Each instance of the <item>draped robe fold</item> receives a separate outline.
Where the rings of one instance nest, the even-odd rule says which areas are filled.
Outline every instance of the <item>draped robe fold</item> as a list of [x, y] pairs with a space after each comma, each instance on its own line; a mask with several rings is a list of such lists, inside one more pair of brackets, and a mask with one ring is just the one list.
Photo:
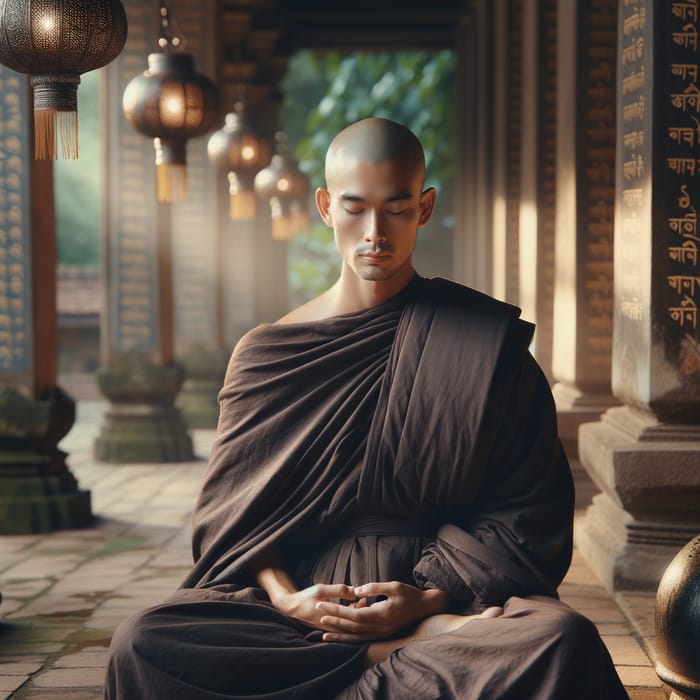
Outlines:
[[[130, 698], [136, 687], [147, 698], [406, 698], [625, 698], [605, 649], [590, 623], [567, 613], [555, 591], [570, 563], [573, 498], [570, 471], [556, 434], [556, 418], [547, 382], [527, 350], [533, 327], [518, 319], [518, 309], [448, 281], [417, 278], [399, 295], [377, 307], [316, 322], [262, 325], [243, 337], [232, 356], [222, 392], [218, 435], [194, 516], [194, 566], [182, 587], [170, 600], [122, 626], [113, 640], [106, 692], [107, 698]], [[448, 591], [458, 612], [475, 612], [489, 605], [505, 605], [504, 617], [468, 622], [458, 632], [408, 644], [375, 668], [363, 671], [365, 645], [322, 642], [320, 633], [277, 612], [247, 572], [252, 559], [274, 544], [300, 588], [316, 582], [352, 584], [393, 580]], [[572, 681], [563, 661], [573, 655], [554, 639], [576, 619], [576, 643], [585, 645], [587, 682]], [[536, 655], [529, 646], [542, 644]]]

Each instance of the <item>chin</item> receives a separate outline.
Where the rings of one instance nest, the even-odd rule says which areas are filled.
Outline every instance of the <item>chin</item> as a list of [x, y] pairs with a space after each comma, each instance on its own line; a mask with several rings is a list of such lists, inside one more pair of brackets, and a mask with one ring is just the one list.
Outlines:
[[358, 271], [358, 276], [363, 279], [369, 281], [385, 281], [390, 279], [394, 276], [396, 271], [394, 270], [387, 271], [380, 268], [373, 268], [363, 269]]

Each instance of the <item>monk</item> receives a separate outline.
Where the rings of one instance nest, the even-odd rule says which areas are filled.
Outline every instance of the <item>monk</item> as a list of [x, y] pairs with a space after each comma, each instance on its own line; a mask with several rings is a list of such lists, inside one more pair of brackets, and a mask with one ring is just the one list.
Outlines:
[[437, 193], [424, 187], [425, 165], [422, 145], [407, 128], [388, 120], [372, 118], [350, 125], [333, 140], [326, 158], [326, 187], [316, 190], [316, 203], [323, 221], [332, 228], [343, 269], [332, 288], [273, 324], [262, 324], [245, 335], [234, 350], [221, 393], [218, 434], [193, 518], [194, 565], [182, 587], [165, 602], [122, 622], [112, 641], [104, 696], [110, 700], [162, 700], [370, 698], [411, 699], [616, 700], [627, 696], [593, 624], [558, 600], [557, 588], [569, 566], [572, 548], [573, 487], [569, 467], [557, 436], [555, 411], [548, 384], [528, 350], [534, 327], [519, 319], [519, 310], [454, 282], [419, 277], [411, 261], [419, 229], [430, 220]]

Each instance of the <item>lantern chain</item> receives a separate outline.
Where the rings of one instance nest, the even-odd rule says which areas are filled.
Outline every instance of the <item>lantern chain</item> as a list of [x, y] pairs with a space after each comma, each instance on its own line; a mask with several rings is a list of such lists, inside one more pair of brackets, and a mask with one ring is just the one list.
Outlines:
[[160, 0], [160, 31], [158, 44], [161, 49], [166, 50], [178, 47], [181, 42], [180, 36], [173, 36], [172, 30], [170, 14], [167, 3], [163, 0]]

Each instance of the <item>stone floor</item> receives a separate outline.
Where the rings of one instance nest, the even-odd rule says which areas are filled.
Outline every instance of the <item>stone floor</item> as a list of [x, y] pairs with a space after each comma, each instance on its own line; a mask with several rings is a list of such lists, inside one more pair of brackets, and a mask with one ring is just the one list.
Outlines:
[[[96, 700], [102, 697], [101, 684], [108, 645], [114, 628], [128, 614], [159, 600], [178, 586], [189, 566], [190, 511], [199, 488], [214, 433], [200, 430], [193, 433], [198, 460], [190, 463], [116, 466], [94, 462], [90, 446], [99, 427], [104, 405], [97, 401], [80, 401], [76, 425], [61, 445], [70, 455], [69, 463], [81, 486], [91, 491], [96, 520], [90, 528], [42, 535], [0, 537], [0, 682], [0, 700], [54, 699], [59, 700]], [[604, 590], [578, 554], [560, 590], [564, 600], [595, 621], [633, 700], [661, 700], [667, 697], [653, 670], [653, 594], [634, 594], [612, 597]], [[578, 495], [582, 505], [590, 495], [585, 486]]]

